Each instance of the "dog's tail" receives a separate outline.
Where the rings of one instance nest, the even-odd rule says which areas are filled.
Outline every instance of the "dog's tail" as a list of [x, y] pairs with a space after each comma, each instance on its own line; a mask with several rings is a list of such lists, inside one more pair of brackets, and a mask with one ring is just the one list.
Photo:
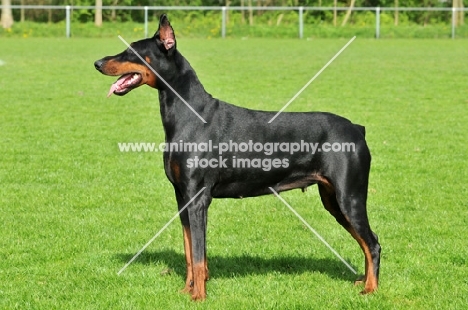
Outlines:
[[357, 129], [361, 132], [364, 137], [365, 137], [366, 133], [365, 126], [360, 125], [358, 124], [354, 124]]

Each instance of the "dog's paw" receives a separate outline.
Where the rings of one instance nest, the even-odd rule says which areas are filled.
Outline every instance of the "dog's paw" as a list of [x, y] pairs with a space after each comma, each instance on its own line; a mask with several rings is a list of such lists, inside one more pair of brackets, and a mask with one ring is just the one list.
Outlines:
[[180, 293], [185, 294], [192, 294], [193, 290], [193, 288], [189, 286], [188, 286], [184, 287], [184, 288], [180, 290]]
[[193, 293], [191, 297], [192, 301], [202, 301], [206, 299], [206, 294], [198, 293]]
[[364, 275], [363, 275], [359, 277], [354, 281], [354, 285], [356, 286], [361, 285], [365, 283], [365, 279], [366, 280]]

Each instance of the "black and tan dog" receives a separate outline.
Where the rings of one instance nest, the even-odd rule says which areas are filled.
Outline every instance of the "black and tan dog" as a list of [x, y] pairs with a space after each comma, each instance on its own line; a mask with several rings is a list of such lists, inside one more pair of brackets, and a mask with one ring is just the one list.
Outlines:
[[[194, 70], [177, 49], [175, 35], [167, 17], [162, 14], [158, 30], [153, 37], [132, 43], [130, 48], [114, 56], [105, 57], [95, 62], [95, 68], [105, 75], [121, 76], [111, 87], [109, 94], [123, 95], [144, 84], [157, 89], [159, 93], [160, 109], [167, 143], [174, 147], [168, 148], [164, 154], [165, 172], [174, 188], [179, 210], [187, 206], [180, 215], [183, 227], [184, 245], [187, 268], [187, 276], [184, 291], [191, 294], [192, 299], [199, 300], [206, 298], [206, 283], [208, 276], [206, 249], [207, 211], [213, 198], [238, 198], [272, 194], [271, 188], [278, 192], [299, 188], [303, 189], [317, 183], [323, 205], [357, 241], [365, 255], [365, 276], [356, 283], [364, 283], [363, 294], [377, 290], [380, 261], [380, 246], [376, 235], [371, 230], [368, 220], [366, 205], [371, 156], [365, 140], [364, 127], [352, 123], [347, 119], [328, 113], [313, 112], [301, 113], [282, 113], [273, 122], [268, 123], [276, 113], [251, 110], [235, 106], [214, 98], [205, 91]], [[353, 146], [346, 150], [340, 149], [340, 145]], [[188, 108], [180, 98], [184, 99], [193, 109]], [[189, 150], [183, 147], [184, 142], [190, 144]]]

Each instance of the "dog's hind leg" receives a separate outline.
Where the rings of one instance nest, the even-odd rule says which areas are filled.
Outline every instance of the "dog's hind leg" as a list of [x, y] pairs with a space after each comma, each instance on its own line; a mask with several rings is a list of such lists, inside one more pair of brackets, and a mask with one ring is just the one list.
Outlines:
[[360, 292], [363, 294], [371, 293], [377, 289], [378, 283], [380, 264], [380, 256], [381, 248], [378, 242], [376, 234], [371, 230], [365, 209], [365, 204], [355, 199], [350, 199], [347, 203], [343, 202], [343, 204], [349, 205], [351, 212], [344, 216], [350, 224], [350, 228], [348, 230], [361, 247], [365, 257], [365, 275], [363, 279], [359, 279], [356, 283], [364, 282], [364, 290]]
[[[367, 190], [367, 186], [364, 186], [361, 195], [347, 192], [340, 188], [341, 197], [337, 198], [337, 192], [333, 185], [326, 180], [318, 184], [320, 196], [324, 207], [334, 216], [338, 223], [342, 225], [353, 237], [358, 243], [364, 253], [365, 259], [365, 273], [364, 278], [356, 281], [356, 285], [362, 281], [365, 283], [365, 289], [360, 293], [365, 294], [370, 293], [377, 289], [378, 283], [380, 260], [380, 246], [377, 239], [377, 235], [372, 232], [369, 225], [366, 209]], [[356, 188], [354, 185], [352, 188]]]

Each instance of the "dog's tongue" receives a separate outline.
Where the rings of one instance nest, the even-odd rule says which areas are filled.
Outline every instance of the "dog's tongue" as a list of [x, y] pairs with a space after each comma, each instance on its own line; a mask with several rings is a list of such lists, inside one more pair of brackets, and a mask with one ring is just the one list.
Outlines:
[[120, 81], [118, 81], [113, 84], [112, 85], [107, 95], [107, 97], [109, 97], [113, 94], [115, 90], [119, 88], [119, 84], [117, 83]]
[[109, 97], [115, 92], [113, 91], [119, 90], [122, 88], [121, 86], [126, 83], [128, 77], [132, 76], [132, 74], [126, 74], [121, 77], [114, 83], [112, 85], [107, 95], [107, 97]]

